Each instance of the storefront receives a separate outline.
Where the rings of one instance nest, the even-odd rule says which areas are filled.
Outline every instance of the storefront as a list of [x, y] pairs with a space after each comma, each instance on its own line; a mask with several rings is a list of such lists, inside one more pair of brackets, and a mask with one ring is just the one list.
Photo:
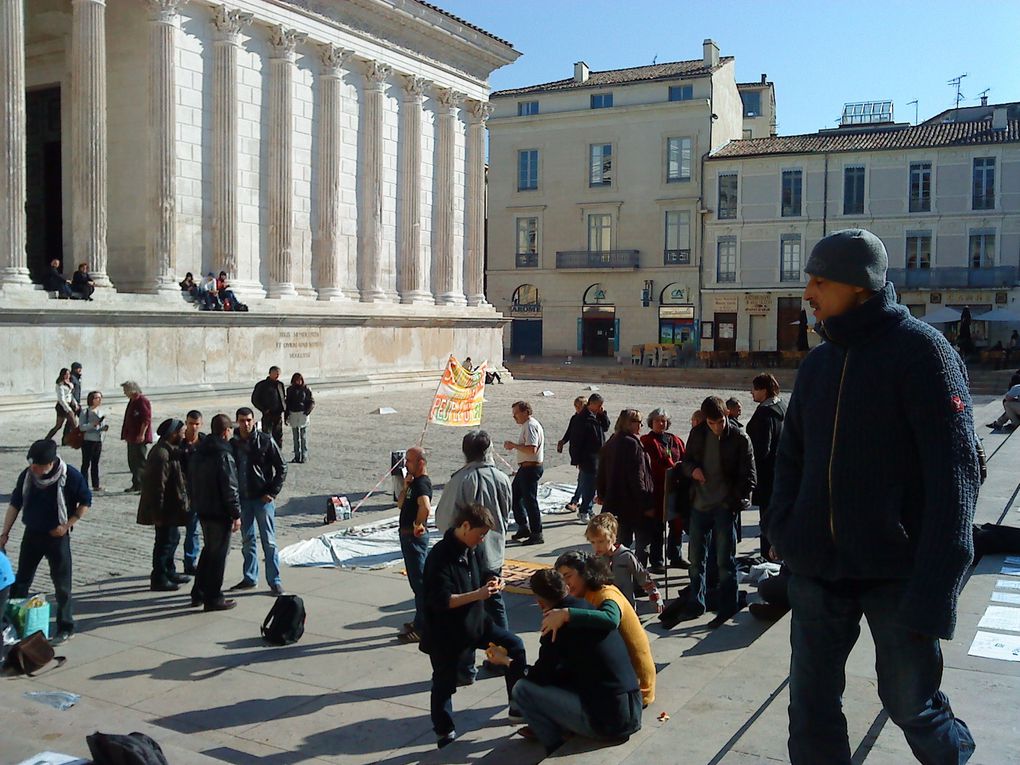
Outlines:
[[515, 290], [510, 308], [511, 324], [511, 353], [516, 356], [541, 356], [543, 349], [542, 326], [543, 328], [542, 307], [537, 288], [529, 284], [523, 284]]
[[578, 347], [584, 356], [593, 356], [600, 357], [613, 356], [619, 351], [619, 320], [616, 314], [616, 307], [610, 300], [606, 289], [600, 282], [590, 286], [584, 293], [581, 317], [578, 320]]
[[658, 340], [659, 344], [682, 345], [692, 342], [698, 343], [697, 322], [695, 316], [695, 307], [692, 301], [692, 290], [690, 286], [675, 282], [662, 289], [660, 295], [658, 313]]

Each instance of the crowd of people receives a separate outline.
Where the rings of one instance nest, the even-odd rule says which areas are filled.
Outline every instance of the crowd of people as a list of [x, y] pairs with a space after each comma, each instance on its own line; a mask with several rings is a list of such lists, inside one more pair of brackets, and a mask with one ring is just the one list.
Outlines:
[[218, 276], [210, 271], [197, 283], [192, 272], [187, 272], [184, 278], [179, 284], [182, 294], [187, 295], [201, 310], [218, 311], [230, 311], [247, 312], [248, 306], [241, 302], [231, 287], [226, 271], [220, 271]]

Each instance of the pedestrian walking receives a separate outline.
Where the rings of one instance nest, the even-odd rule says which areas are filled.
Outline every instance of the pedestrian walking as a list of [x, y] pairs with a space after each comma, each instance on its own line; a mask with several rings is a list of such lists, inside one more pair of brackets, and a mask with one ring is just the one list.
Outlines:
[[262, 431], [271, 434], [278, 448], [282, 450], [283, 426], [284, 417], [287, 410], [285, 386], [279, 379], [282, 370], [277, 366], [272, 366], [269, 370], [267, 377], [256, 384], [251, 395], [251, 401], [255, 409], [260, 412]]
[[125, 492], [138, 492], [141, 488], [142, 474], [149, 446], [152, 442], [152, 413], [150, 401], [144, 396], [138, 383], [129, 380], [121, 384], [124, 395], [128, 397], [120, 438], [126, 442], [128, 466], [131, 477], [131, 486]]
[[537, 496], [539, 483], [544, 471], [544, 429], [533, 413], [532, 405], [525, 401], [517, 401], [512, 406], [513, 419], [521, 428], [517, 441], [504, 441], [504, 448], [516, 452], [517, 470], [512, 482], [513, 512], [518, 530], [511, 538], [527, 545], [544, 544], [542, 520]]
[[186, 415], [184, 432], [180, 447], [181, 463], [184, 474], [186, 487], [189, 494], [189, 510], [186, 528], [183, 555], [183, 570], [186, 575], [196, 576], [201, 545], [199, 537], [200, 519], [194, 508], [195, 504], [194, 498], [191, 494], [191, 485], [189, 471], [193, 456], [206, 436], [200, 431], [203, 424], [203, 414], [197, 410], [190, 410]]
[[[574, 399], [573, 404], [575, 411], [574, 415], [571, 416], [564, 434], [558, 442], [556, 448], [558, 453], [562, 453], [564, 445], [571, 443], [572, 438], [578, 427], [581, 415], [586, 405], [587, 399], [583, 396], [579, 396]], [[581, 482], [579, 477], [573, 494], [571, 498], [565, 506], [566, 509], [572, 512], [577, 512], [580, 499]], [[571, 459], [571, 465], [576, 466], [573, 455], [569, 452]]]
[[176, 550], [180, 542], [179, 528], [187, 524], [189, 505], [182, 464], [180, 446], [185, 426], [181, 420], [173, 418], [163, 421], [157, 428], [158, 440], [148, 454], [143, 472], [141, 494], [137, 511], [137, 524], [155, 526], [155, 532], [150, 579], [150, 589], [157, 592], [176, 591], [179, 585], [191, 581], [190, 576], [178, 574], [174, 562]]
[[55, 383], [56, 401], [55, 409], [56, 415], [56, 422], [52, 429], [46, 434], [45, 439], [51, 439], [67, 423], [76, 428], [79, 422], [76, 413], [79, 405], [73, 394], [73, 383], [69, 368], [61, 368]]
[[11, 591], [11, 597], [24, 598], [29, 596], [39, 563], [45, 558], [49, 566], [57, 602], [56, 634], [51, 641], [55, 646], [73, 638], [75, 625], [73, 620], [71, 532], [91, 506], [92, 496], [82, 473], [59, 458], [56, 445], [51, 439], [43, 439], [32, 443], [27, 455], [30, 465], [20, 473], [11, 495], [0, 535], [0, 551], [5, 552], [11, 530], [20, 513], [25, 527], [19, 553], [16, 579]]
[[972, 524], [981, 476], [966, 367], [940, 332], [911, 316], [886, 278], [888, 258], [884, 243], [868, 230], [850, 229], [831, 234], [815, 244], [804, 270], [810, 278], [804, 292], [823, 340], [800, 364], [784, 422], [766, 528], [769, 543], [791, 572], [788, 594], [792, 608], [789, 725], [789, 752], [792, 765], [850, 765], [851, 753], [842, 705], [847, 659], [859, 636], [861, 616], [866, 617], [875, 645], [878, 692], [886, 712], [901, 729], [918, 762], [965, 764], [974, 752], [974, 740], [940, 688], [944, 663], [939, 640], [952, 638], [956, 624], [958, 596], [973, 556]]
[[286, 404], [285, 423], [291, 428], [293, 441], [294, 454], [293, 463], [303, 463], [307, 461], [307, 429], [309, 418], [315, 404], [311, 389], [305, 383], [303, 376], [296, 372], [292, 375], [291, 384], [286, 390], [285, 397]]
[[91, 477], [92, 491], [98, 491], [102, 490], [100, 479], [100, 462], [105, 435], [109, 428], [105, 414], [101, 409], [103, 398], [101, 391], [93, 391], [88, 394], [86, 407], [80, 416], [79, 427], [83, 433], [81, 474], [87, 478]]
[[603, 397], [597, 393], [592, 393], [586, 401], [582, 399], [583, 406], [571, 419], [571, 424], [561, 443], [569, 442], [570, 463], [578, 468], [577, 493], [580, 499], [576, 507], [579, 522], [587, 523], [594, 515], [593, 506], [596, 490], [598, 455], [605, 442], [605, 435], [610, 425], [608, 415], [605, 410]]

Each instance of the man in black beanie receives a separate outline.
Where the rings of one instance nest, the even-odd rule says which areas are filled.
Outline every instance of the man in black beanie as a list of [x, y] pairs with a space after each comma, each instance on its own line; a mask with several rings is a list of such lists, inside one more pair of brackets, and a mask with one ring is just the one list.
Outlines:
[[180, 419], [172, 418], [164, 421], [157, 428], [158, 441], [148, 454], [142, 473], [141, 494], [137, 511], [137, 524], [155, 526], [155, 533], [150, 580], [150, 589], [158, 592], [177, 591], [180, 584], [190, 582], [190, 576], [176, 573], [174, 561], [176, 550], [180, 542], [180, 527], [188, 524], [189, 498], [186, 488], [180, 444], [184, 433], [184, 424]]
[[[866, 617], [875, 642], [879, 695], [891, 719], [901, 728], [916, 758], [922, 763], [966, 763], [975, 747], [967, 726], [955, 716], [941, 688], [942, 658], [939, 640], [953, 637], [958, 595], [973, 553], [971, 527], [980, 480], [976, 440], [965, 365], [942, 335], [898, 305], [893, 285], [885, 280], [888, 257], [882, 241], [868, 230], [852, 229], [832, 233], [815, 246], [804, 270], [811, 277], [803, 295], [818, 322], [816, 330], [825, 341], [811, 351], [799, 368], [780, 440], [766, 533], [774, 557], [783, 559], [790, 571], [789, 598], [792, 604], [789, 751], [792, 765], [850, 765], [851, 755], [842, 704], [846, 660], [859, 635], [861, 616]], [[881, 436], [876, 438], [875, 423], [881, 423]]]

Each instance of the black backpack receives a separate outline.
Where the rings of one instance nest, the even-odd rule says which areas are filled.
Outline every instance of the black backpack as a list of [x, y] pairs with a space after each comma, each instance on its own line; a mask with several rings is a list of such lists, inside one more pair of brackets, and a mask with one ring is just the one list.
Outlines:
[[295, 595], [282, 595], [277, 597], [261, 628], [261, 634], [268, 643], [279, 646], [288, 645], [296, 642], [303, 636], [306, 613], [302, 599]]
[[96, 733], [86, 737], [89, 749], [95, 765], [168, 765], [168, 761], [157, 742], [144, 734], [137, 732], [127, 735]]

